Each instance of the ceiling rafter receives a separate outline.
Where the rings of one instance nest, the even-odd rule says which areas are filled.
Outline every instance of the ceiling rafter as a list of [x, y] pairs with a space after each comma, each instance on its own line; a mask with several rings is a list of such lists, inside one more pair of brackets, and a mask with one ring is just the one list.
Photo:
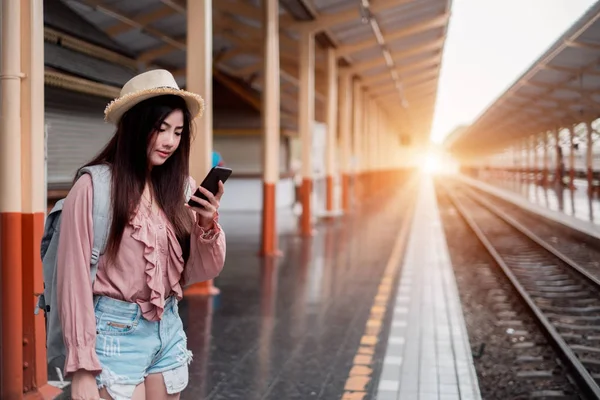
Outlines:
[[[432, 51], [439, 51], [443, 46], [443, 38], [439, 38], [421, 45], [417, 47], [413, 47], [409, 49], [393, 53], [391, 55], [393, 59], [398, 60], [423, 53], [426, 53]], [[379, 66], [386, 63], [385, 58], [381, 57], [373, 60], [354, 64], [349, 69], [354, 73], [360, 73]]]
[[[437, 56], [414, 64], [406, 64], [404, 68], [394, 70], [400, 75], [403, 82], [407, 81], [413, 77], [427, 72], [438, 67], [441, 57], [441, 53]], [[364, 84], [368, 86], [377, 86], [384, 82], [389, 82], [390, 72], [386, 70], [386, 72], [374, 75], [368, 76], [363, 79]]]
[[[142, 27], [146, 27], [153, 23], [162, 19], [170, 16], [177, 13], [169, 6], [164, 5], [161, 7], [153, 11], [139, 15], [135, 17], [131, 17], [131, 20], [135, 22], [138, 26]], [[127, 32], [135, 28], [131, 24], [124, 22], [119, 22], [116, 24], [111, 26], [104, 31], [113, 38], [119, 35]]]
[[[397, 40], [415, 35], [430, 30], [442, 27], [448, 22], [449, 14], [445, 14], [426, 21], [417, 23], [411, 26], [387, 33], [382, 33], [387, 44]], [[340, 56], [348, 56], [358, 52], [379, 46], [376, 40], [368, 39], [355, 44], [345, 45], [340, 46], [336, 49], [336, 53]]]
[[[347, 23], [355, 20], [359, 20], [362, 16], [359, 9], [359, 5], [358, 1], [356, 7], [345, 11], [333, 14], [322, 14], [312, 21], [296, 21], [288, 26], [288, 29], [304, 31], [318, 32], [334, 26]], [[380, 0], [371, 6], [371, 10], [373, 13], [385, 11], [391, 8], [396, 7], [402, 4], [410, 2], [414, 0]]]
[[115, 8], [105, 4], [100, 0], [72, 0], [84, 5], [85, 5], [125, 23], [150, 35], [172, 46], [177, 49], [185, 50], [186, 44], [176, 40], [161, 31], [149, 26], [145, 26], [139, 23], [134, 19], [125, 15]]
[[[429, 69], [417, 70], [414, 74], [408, 75], [404, 75], [402, 82], [404, 88], [411, 83], [418, 81], [425, 77], [434, 79], [437, 75], [437, 71], [432, 68], [427, 68]], [[372, 90], [376, 90], [384, 86], [389, 86], [389, 80], [383, 80], [371, 83], [368, 87]]]

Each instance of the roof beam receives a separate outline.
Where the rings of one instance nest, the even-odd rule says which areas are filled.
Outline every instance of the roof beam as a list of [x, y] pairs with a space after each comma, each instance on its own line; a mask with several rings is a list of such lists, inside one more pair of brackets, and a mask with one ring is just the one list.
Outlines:
[[544, 69], [552, 70], [553, 71], [562, 72], [574, 75], [578, 75], [587, 74], [596, 76], [600, 76], [600, 71], [596, 71], [590, 70], [584, 71], [581, 69], [570, 68], [557, 66], [548, 65], [544, 65]]
[[[438, 70], [436, 65], [429, 66], [431, 67], [420, 69], [414, 69], [414, 72], [409, 74], [403, 74], [401, 81], [401, 84], [404, 86], [419, 80], [425, 76], [434, 78], [438, 75]], [[368, 86], [365, 81], [365, 85], [374, 90], [378, 87], [389, 85], [394, 82], [388, 78], [390, 77], [388, 76], [384, 79], [374, 82]]]
[[[390, 43], [396, 40], [411, 36], [423, 32], [433, 29], [445, 26], [449, 18], [449, 14], [444, 14], [433, 19], [417, 23], [411, 26], [394, 31], [383, 35], [385, 42]], [[378, 46], [377, 40], [372, 39], [368, 39], [355, 44], [339, 46], [336, 50], [336, 53], [339, 57], [348, 56], [354, 53], [374, 47]]]
[[[444, 42], [443, 38], [440, 38], [410, 49], [390, 54], [395, 61], [404, 58], [436, 50], [440, 50]], [[365, 71], [379, 66], [385, 63], [385, 59], [382, 57], [374, 60], [369, 61], [355, 64], [350, 68], [351, 72], [356, 73], [360, 73]]]
[[[146, 27], [155, 22], [161, 19], [172, 15], [177, 13], [169, 6], [163, 4], [163, 6], [151, 12], [140, 15], [132, 18], [132, 19], [137, 25], [142, 27]], [[112, 37], [114, 37], [127, 32], [135, 28], [131, 24], [124, 22], [120, 22], [106, 29], [105, 32]]]
[[[261, 27], [256, 27], [237, 20], [227, 12], [228, 11], [218, 10], [213, 10], [213, 31], [217, 30], [224, 31], [229, 30], [238, 34], [243, 34], [245, 40], [260, 45], [263, 39], [263, 31]], [[287, 35], [280, 30], [279, 38], [282, 49], [287, 49], [295, 51], [298, 51], [298, 42]]]
[[[355, 20], [359, 21], [362, 17], [359, 8], [359, 2], [356, 2], [356, 5], [350, 9], [336, 13], [328, 14], [323, 14], [319, 16], [314, 20], [310, 21], [297, 21], [288, 25], [287, 28], [295, 30], [319, 32], [337, 25], [344, 24]], [[379, 0], [370, 6], [370, 9], [372, 13], [382, 12], [394, 7], [414, 1], [412, 0]]]
[[[256, 7], [246, 0], [241, 1], [237, 0], [218, 0], [213, 2], [213, 10], [218, 10], [223, 13], [239, 16], [262, 23], [263, 17], [262, 11], [260, 8]], [[293, 24], [295, 21], [289, 14], [281, 14], [279, 20], [279, 25], [283, 28], [290, 24]]]
[[[415, 79], [419, 76], [439, 70], [437, 62], [433, 63], [427, 63], [418, 68], [412, 68], [402, 73], [397, 70], [398, 74], [401, 74], [400, 79], [400, 83], [404, 84], [410, 82]], [[380, 86], [384, 84], [389, 84], [391, 80], [391, 77], [389, 73], [375, 75], [377, 76], [381, 76], [381, 79], [368, 79], [363, 80], [364, 84], [370, 87]], [[374, 78], [373, 76], [368, 78]]]
[[[410, 80], [403, 81], [402, 86], [403, 90], [413, 87], [428, 83], [434, 80], [437, 80], [437, 71], [434, 71], [434, 73], [429, 72], [429, 74], [424, 74], [418, 75], [414, 78]], [[379, 93], [382, 91], [385, 91], [391, 87], [395, 88], [396, 87], [390, 84], [393, 82], [389, 81], [386, 86], [381, 85], [377, 86], [370, 86], [369, 91], [374, 94]]]
[[579, 42], [572, 40], [569, 40], [565, 41], [565, 44], [570, 47], [574, 47], [593, 50], [600, 50], [600, 44]]
[[[143, 63], [149, 63], [172, 52], [178, 50], [170, 44], [163, 44], [159, 46], [145, 51], [138, 55], [137, 60]], [[177, 39], [183, 43], [185, 41]]]
[[177, 49], [185, 50], [186, 46], [185, 43], [175, 40], [166, 34], [156, 29], [140, 24], [133, 18], [123, 15], [121, 12], [114, 8], [106, 5], [100, 0], [72, 0], [77, 2], [86, 5], [98, 11], [103, 13], [131, 26], [132, 28], [136, 28], [172, 46]]
[[[402, 75], [400, 80], [406, 79], [420, 73], [425, 70], [428, 70], [432, 68], [439, 68], [439, 64], [441, 59], [442, 54], [440, 51], [436, 56], [410, 64], [406, 64], [404, 68], [396, 69], [397, 73]], [[376, 84], [386, 79], [391, 78], [390, 71], [387, 71], [379, 74], [364, 77], [362, 81], [366, 86]]]

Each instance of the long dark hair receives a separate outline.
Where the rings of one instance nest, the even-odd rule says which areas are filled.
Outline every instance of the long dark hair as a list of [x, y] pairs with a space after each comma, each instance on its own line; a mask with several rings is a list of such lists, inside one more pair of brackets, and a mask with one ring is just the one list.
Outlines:
[[[124, 230], [140, 201], [147, 180], [151, 180], [157, 204], [161, 207], [173, 228], [183, 252], [184, 260], [188, 260], [190, 249], [190, 233], [193, 220], [191, 212], [184, 207], [184, 186], [189, 175], [189, 159], [191, 139], [191, 117], [185, 102], [181, 97], [174, 95], [162, 95], [141, 102], [134, 106], [121, 117], [114, 135], [102, 151], [91, 161], [84, 166], [107, 164], [112, 168], [112, 204], [113, 216], [106, 249], [106, 255], [113, 260], [118, 252]], [[155, 134], [169, 114], [176, 110], [182, 110], [184, 122], [179, 146], [163, 165], [153, 167], [150, 171], [148, 164], [147, 149]]]

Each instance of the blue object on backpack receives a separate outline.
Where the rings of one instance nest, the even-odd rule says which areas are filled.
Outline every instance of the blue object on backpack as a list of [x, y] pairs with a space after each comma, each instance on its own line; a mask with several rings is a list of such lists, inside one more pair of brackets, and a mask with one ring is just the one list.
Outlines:
[[213, 168], [216, 166], [220, 165], [222, 161], [222, 157], [221, 156], [218, 152], [214, 151], [212, 153], [212, 166]]

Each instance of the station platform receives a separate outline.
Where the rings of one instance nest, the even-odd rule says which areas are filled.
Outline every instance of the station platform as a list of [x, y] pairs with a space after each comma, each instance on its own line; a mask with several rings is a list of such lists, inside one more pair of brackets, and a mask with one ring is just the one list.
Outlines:
[[473, 187], [498, 197], [528, 211], [568, 227], [584, 233], [600, 240], [600, 201], [597, 197], [588, 195], [587, 184], [586, 180], [575, 180], [575, 188], [549, 186], [545, 187], [533, 183], [502, 180], [492, 180], [486, 181], [459, 174], [456, 178]]
[[225, 269], [215, 283], [222, 293], [214, 298], [186, 298], [180, 308], [194, 360], [190, 367], [190, 384], [181, 399], [231, 399], [342, 400], [393, 399], [480, 399], [460, 304], [438, 212], [432, 182], [411, 174], [392, 193], [373, 196], [351, 215], [317, 224], [315, 237], [303, 238], [296, 233], [294, 219], [279, 221], [288, 228], [279, 238], [284, 257], [275, 260], [258, 258], [255, 253], [259, 243], [259, 227], [253, 214], [223, 215], [221, 220], [228, 235], [228, 253]]
[[392, 319], [378, 392], [377, 400], [415, 399], [422, 400], [473, 400], [481, 398], [455, 279], [431, 179], [420, 180], [418, 199], [406, 252], [402, 266]]
[[297, 233], [295, 220], [289, 215], [280, 216], [280, 247], [284, 256], [276, 259], [257, 257], [260, 239], [259, 215], [252, 213], [222, 213], [220, 220], [227, 235], [227, 256], [225, 268], [215, 283], [222, 293], [214, 298], [186, 297], [179, 308], [188, 337], [188, 347], [195, 355], [190, 367], [190, 383], [181, 399], [243, 400], [266, 399], [289, 400], [358, 398], [373, 399], [376, 389], [373, 382], [383, 358], [383, 350], [371, 345], [371, 357], [364, 357], [359, 353], [367, 322], [389, 258], [400, 228], [406, 219], [406, 203], [412, 200], [414, 176], [407, 174], [402, 183], [388, 193], [381, 193], [362, 203], [359, 209], [344, 217], [318, 223], [314, 237], [302, 237]]

